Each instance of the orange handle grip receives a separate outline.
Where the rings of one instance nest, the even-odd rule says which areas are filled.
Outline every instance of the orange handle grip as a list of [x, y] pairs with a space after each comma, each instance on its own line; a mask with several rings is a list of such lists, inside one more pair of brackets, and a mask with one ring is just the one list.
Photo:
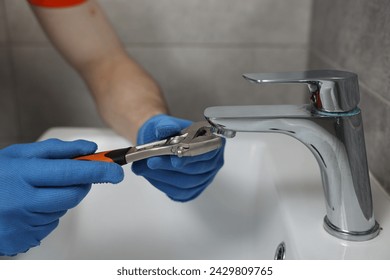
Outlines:
[[122, 165], [127, 164], [126, 158], [125, 157], [127, 153], [130, 149], [131, 147], [129, 148], [120, 149], [107, 151], [91, 154], [77, 157], [73, 158], [77, 160], [100, 161], [115, 163]]
[[110, 152], [111, 151], [104, 151], [106, 152], [101, 152], [93, 154], [91, 154], [74, 158], [74, 159], [81, 160], [98, 161], [110, 162], [114, 162], [112, 158], [106, 156], [106, 154]]

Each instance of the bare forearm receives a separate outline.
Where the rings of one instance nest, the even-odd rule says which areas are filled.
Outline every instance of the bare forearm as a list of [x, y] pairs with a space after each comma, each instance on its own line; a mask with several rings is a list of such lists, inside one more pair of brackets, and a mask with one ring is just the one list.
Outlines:
[[46, 33], [56, 47], [64, 57], [81, 75], [88, 85], [102, 117], [112, 128], [122, 135], [134, 141], [139, 128], [147, 119], [156, 114], [167, 113], [167, 108], [159, 88], [152, 78], [126, 54], [124, 49], [96, 1], [90, 0], [84, 4], [64, 9], [51, 9], [35, 7], [33, 9]]
[[104, 120], [117, 132], [135, 142], [138, 130], [143, 123], [151, 117], [157, 114], [168, 113], [166, 104], [158, 86], [151, 77], [125, 54], [119, 54], [116, 56], [112, 56], [109, 60], [100, 62], [99, 65], [90, 65], [90, 68], [83, 71], [81, 73], [94, 96], [98, 109]]

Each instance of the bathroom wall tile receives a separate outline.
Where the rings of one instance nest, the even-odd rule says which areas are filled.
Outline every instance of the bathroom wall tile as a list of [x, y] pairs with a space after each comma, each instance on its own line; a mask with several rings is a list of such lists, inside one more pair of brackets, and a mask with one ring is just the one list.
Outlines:
[[0, 0], [0, 45], [6, 42], [6, 32], [5, 25], [6, 27], [5, 15], [4, 0]]
[[[302, 92], [302, 88], [289, 86], [259, 87], [248, 83], [241, 76], [243, 72], [300, 70], [305, 68], [311, 0], [296, 0], [287, 2], [283, 0], [249, 0], [244, 3], [231, 0], [191, 0], [187, 1], [173, 0], [163, 0], [159, 1], [145, 0], [113, 1], [99, 0], [122, 39], [128, 44], [131, 54], [152, 73], [161, 84], [174, 114], [193, 119], [201, 118], [205, 107], [212, 105], [241, 104], [264, 104], [301, 102], [299, 96]], [[92, 101], [85, 92], [88, 91], [80, 79], [52, 49], [26, 2], [27, 1], [0, 0], [4, 1], [7, 14], [10, 35], [13, 43], [18, 95], [21, 100], [20, 104], [23, 139], [34, 139], [50, 126], [59, 125], [101, 125]]]
[[[106, 12], [114, 27], [124, 42], [131, 44], [136, 43], [225, 43], [246, 44], [250, 43], [275, 44], [306, 44], [308, 40], [311, 0], [298, 0], [292, 1], [276, 0], [247, 0], [244, 6], [240, 1], [228, 0], [210, 0], [206, 1], [198, 0], [181, 1], [177, 0], [120, 0], [116, 1], [100, 0], [102, 6]], [[29, 7], [26, 1], [3, 0], [5, 4], [7, 14], [10, 36], [13, 42], [24, 43], [28, 42], [41, 43], [47, 43], [48, 41]]]
[[242, 73], [255, 72], [264, 72], [296, 70], [304, 69], [306, 65], [306, 51], [302, 49], [249, 48], [210, 48], [188, 47], [177, 47], [163, 48], [155, 47], [151, 48], [128, 48], [129, 53], [152, 74], [161, 85], [171, 110], [174, 115], [195, 120], [203, 118], [203, 112], [206, 107], [218, 105], [248, 105], [259, 104], [302, 103], [302, 87], [295, 87], [279, 85], [262, 87], [253, 85], [242, 78]]
[[7, 48], [0, 46], [0, 132], [0, 142], [10, 142], [18, 140], [18, 130], [19, 130], [17, 114], [16, 103], [16, 98], [12, 86], [12, 78], [10, 68], [10, 61], [8, 55], [9, 52]]
[[[132, 56], [144, 66], [159, 83], [163, 91], [168, 103], [172, 114], [185, 118], [196, 120], [202, 119], [204, 109], [209, 106], [214, 105], [220, 105], [238, 100], [242, 103], [248, 98], [250, 89], [246, 83], [241, 79], [241, 74], [252, 65], [251, 56], [250, 52], [243, 53], [239, 50], [235, 49], [205, 48], [186, 48], [176, 47], [163, 48], [134, 48], [128, 49]], [[232, 87], [227, 91], [222, 91], [221, 84], [225, 88], [229, 85]], [[232, 65], [235, 66], [230, 69], [228, 67]]]
[[[280, 47], [282, 48], [262, 49], [256, 49], [255, 52], [254, 67], [253, 72], [275, 72], [302, 71], [307, 70], [308, 49], [302, 47], [298, 48], [287, 47], [289, 48]], [[308, 89], [306, 85], [294, 84], [267, 84], [259, 85], [251, 83], [251, 87], [254, 87], [254, 92], [262, 102], [261, 104], [298, 104], [309, 103], [308, 94]]]
[[[390, 195], [390, 165], [387, 163], [390, 156], [390, 150], [388, 146], [388, 140], [390, 136], [390, 128], [388, 124], [390, 123], [390, 102], [384, 101], [381, 96], [374, 92], [364, 84], [360, 82], [360, 96], [361, 100], [359, 106], [362, 110], [362, 114], [364, 127], [367, 155], [370, 171]], [[309, 68], [331, 68], [331, 64], [312, 52], [309, 58]]]
[[24, 43], [44, 43], [48, 44], [48, 41], [45, 35], [38, 22], [33, 14], [27, 1], [25, 0], [20, 1], [8, 0], [1, 0], [5, 2], [5, 7], [7, 15], [9, 34], [11, 42]]
[[363, 87], [361, 87], [362, 95], [362, 102], [361, 108], [362, 108], [366, 142], [369, 167], [372, 173], [388, 193], [390, 193], [390, 167], [389, 163], [390, 153], [389, 145], [390, 133], [390, 104], [386, 103]]
[[251, 43], [274, 44], [306, 44], [308, 40], [311, 0], [296, 0], [292, 1], [278, 0], [246, 0], [245, 2], [232, 0], [189, 0], [185, 1], [177, 0], [120, 0], [116, 1], [100, 0], [108, 15], [123, 41], [127, 43], [225, 43], [246, 44]]
[[[0, 149], [2, 149], [6, 147], [15, 143], [17, 142], [15, 141], [2, 142], [1, 140], [0, 145]], [[1, 256], [0, 258], [1, 260]]]
[[24, 140], [29, 141], [34, 140], [50, 127], [57, 126], [102, 126], [102, 123], [97, 113], [93, 102], [86, 87], [78, 76], [63, 60], [55, 50], [45, 47], [15, 47], [14, 52], [15, 69], [17, 85], [16, 90], [19, 97], [19, 101], [22, 136]]
[[390, 101], [390, 56], [389, 52], [390, 44], [390, 34], [388, 31], [390, 27], [390, 3], [386, 0], [375, 0], [371, 1], [357, 0], [347, 0], [343, 1], [314, 1], [312, 18], [315, 19], [312, 24], [311, 36], [312, 48], [331, 61], [336, 64], [359, 74], [360, 80], [372, 90], [376, 92], [386, 99]]

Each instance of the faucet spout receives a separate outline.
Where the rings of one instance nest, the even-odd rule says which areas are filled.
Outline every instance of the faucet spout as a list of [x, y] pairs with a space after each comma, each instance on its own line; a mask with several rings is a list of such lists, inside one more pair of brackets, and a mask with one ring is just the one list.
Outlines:
[[326, 204], [326, 215], [324, 219], [324, 228], [331, 234], [341, 239], [355, 241], [362, 241], [371, 239], [379, 234], [379, 226], [374, 217], [371, 190], [369, 178], [362, 121], [360, 109], [356, 108], [347, 112], [332, 113], [319, 111], [311, 105], [296, 106], [292, 105], [260, 105], [258, 106], [232, 106], [210, 107], [205, 110], [204, 114], [217, 133], [230, 137], [234, 136], [235, 132], [281, 133], [288, 135], [300, 141], [312, 152], [318, 163], [320, 168]]

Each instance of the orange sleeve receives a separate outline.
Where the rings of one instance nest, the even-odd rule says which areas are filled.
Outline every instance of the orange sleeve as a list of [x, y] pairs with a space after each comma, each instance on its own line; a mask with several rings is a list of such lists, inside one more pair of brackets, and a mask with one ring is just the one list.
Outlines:
[[67, 7], [80, 4], [85, 2], [88, 0], [28, 0], [28, 2], [32, 5], [51, 8], [56, 8]]

